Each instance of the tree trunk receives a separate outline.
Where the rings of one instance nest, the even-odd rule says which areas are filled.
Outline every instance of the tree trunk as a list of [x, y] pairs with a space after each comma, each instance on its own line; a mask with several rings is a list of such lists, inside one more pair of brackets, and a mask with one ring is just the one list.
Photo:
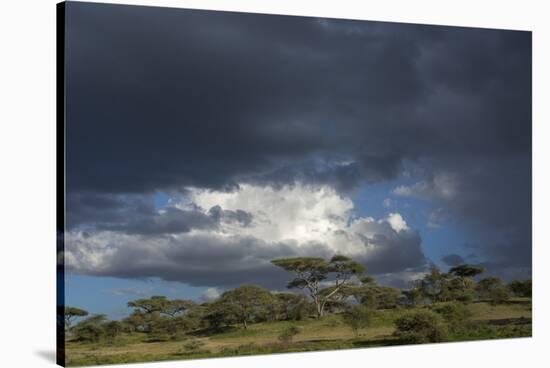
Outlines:
[[324, 308], [324, 303], [317, 302], [316, 304], [317, 310], [317, 318], [319, 319], [323, 316]]

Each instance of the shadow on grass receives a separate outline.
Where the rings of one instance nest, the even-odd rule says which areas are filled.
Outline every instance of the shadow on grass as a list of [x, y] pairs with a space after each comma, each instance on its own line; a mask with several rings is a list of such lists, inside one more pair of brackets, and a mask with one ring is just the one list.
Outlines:
[[375, 347], [385, 346], [389, 346], [404, 345], [402, 344], [404, 343], [397, 339], [393, 339], [384, 338], [380, 339], [368, 340], [357, 341], [351, 342], [353, 346], [358, 348]]
[[[314, 339], [300, 342], [306, 345], [319, 344], [326, 344], [329, 349], [331, 344], [338, 345], [340, 344], [347, 345], [351, 348], [375, 347], [400, 345], [404, 344], [397, 339], [393, 338], [378, 338], [380, 339], [359, 340], [325, 339]], [[339, 349], [336, 345], [334, 348]], [[345, 349], [347, 347], [339, 347]]]
[[241, 329], [233, 326], [223, 326], [225, 327], [211, 328], [207, 328], [194, 331], [188, 333], [188, 335], [194, 336], [197, 337], [208, 337], [221, 334], [235, 331]]
[[530, 299], [526, 299], [524, 300], [511, 300], [503, 301], [502, 304], [505, 305], [528, 305], [532, 304], [532, 300]]
[[488, 299], [482, 299], [480, 300], [476, 300], [471, 302], [471, 304], [478, 304], [483, 303], [488, 304], [492, 306], [505, 305], [531, 305], [532, 301], [531, 299], [513, 299], [500, 302], [501, 303], [494, 304]]
[[532, 318], [520, 317], [518, 318], [512, 318], [496, 319], [487, 321], [487, 324], [495, 326], [516, 325], [527, 325], [532, 323]]
[[305, 340], [297, 341], [295, 344], [303, 343], [301, 344], [314, 343], [325, 343], [329, 344], [332, 343], [336, 343], [345, 341], [347, 340], [337, 339], [307, 339], [309, 340]]

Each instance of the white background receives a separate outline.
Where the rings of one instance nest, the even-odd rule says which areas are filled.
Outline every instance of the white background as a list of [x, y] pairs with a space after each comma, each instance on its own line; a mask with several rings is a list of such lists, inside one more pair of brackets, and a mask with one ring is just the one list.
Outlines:
[[[54, 365], [55, 347], [55, 0], [13, 0], [0, 2], [0, 251], [0, 367], [41, 367]], [[533, 124], [534, 130], [534, 280], [535, 284], [534, 315], [534, 338], [527, 339], [381, 348], [314, 353], [290, 354], [139, 365], [145, 367], [292, 367], [305, 366], [328, 367], [349, 365], [355, 367], [480, 367], [534, 367], [547, 365], [550, 342], [550, 310], [547, 283], [549, 279], [549, 241], [545, 211], [549, 203], [548, 189], [550, 185], [546, 159], [549, 155], [549, 93], [550, 39], [548, 15], [544, 1], [431, 1], [415, 0], [367, 1], [233, 0], [229, 1], [201, 0], [175, 1], [129, 1], [125, 3], [195, 8], [377, 20], [529, 30], [533, 30], [534, 76]]]

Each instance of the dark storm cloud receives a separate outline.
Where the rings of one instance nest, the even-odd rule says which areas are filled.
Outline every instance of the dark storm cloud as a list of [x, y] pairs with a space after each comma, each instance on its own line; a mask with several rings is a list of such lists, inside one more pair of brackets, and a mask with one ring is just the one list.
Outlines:
[[[312, 241], [302, 244], [292, 240], [281, 242], [268, 242], [255, 237], [239, 235], [224, 236], [202, 233], [184, 233], [177, 236], [159, 237], [152, 233], [129, 236], [123, 233], [104, 232], [72, 233], [66, 251], [71, 261], [65, 264], [67, 271], [88, 275], [143, 279], [157, 277], [164, 280], [185, 282], [194, 286], [218, 286], [229, 287], [251, 282], [280, 290], [288, 282], [289, 274], [270, 263], [272, 259], [287, 257], [322, 257], [329, 260], [336, 252], [325, 243]], [[426, 271], [428, 262], [420, 247], [421, 242], [417, 232], [410, 230], [397, 233], [392, 231], [390, 235], [376, 234], [371, 238], [363, 237], [364, 246], [371, 249], [366, 255], [354, 257], [358, 261], [368, 266], [368, 273], [376, 276], [409, 270]], [[386, 233], [389, 225], [381, 223], [379, 230]], [[352, 236], [348, 232], [342, 231], [342, 236]], [[397, 278], [390, 283], [397, 284]], [[109, 244], [118, 244], [109, 248]]]
[[[276, 243], [269, 243], [253, 237], [241, 236], [220, 237], [207, 234], [183, 234], [178, 237], [156, 237], [148, 235], [137, 238], [132, 236], [116, 235], [105, 233], [96, 233], [85, 239], [81, 234], [73, 234], [67, 248], [67, 253], [76, 261], [66, 263], [66, 271], [89, 275], [144, 279], [156, 277], [169, 281], [182, 281], [194, 286], [234, 286], [245, 283], [253, 283], [275, 288], [282, 288], [288, 280], [288, 273], [271, 264], [272, 259], [291, 256], [312, 256], [329, 257], [335, 254], [325, 244], [313, 243], [300, 246], [292, 241]], [[106, 256], [102, 252], [106, 247], [94, 247], [94, 242], [102, 244], [116, 241], [118, 245]], [[92, 258], [101, 259], [100, 265], [90, 262], [90, 253]]]
[[117, 231], [129, 234], [156, 235], [186, 233], [194, 229], [217, 229], [221, 222], [234, 223], [241, 226], [250, 226], [254, 217], [244, 210], [223, 210], [220, 206], [214, 206], [207, 211], [193, 204], [187, 205], [184, 209], [168, 206], [159, 211], [155, 207], [151, 197], [143, 195], [121, 195], [89, 193], [79, 193], [68, 196], [67, 221], [68, 229]]
[[[402, 159], [436, 154], [457, 156], [465, 152], [493, 155], [528, 150], [530, 142], [529, 115], [530, 37], [528, 33], [303, 18], [150, 8], [69, 4], [67, 88], [68, 94], [68, 182], [70, 190], [123, 191], [143, 191], [192, 185], [216, 188], [229, 188], [253, 174], [280, 172], [288, 177], [288, 163], [303, 162], [312, 154], [340, 154], [358, 163], [358, 174], [351, 177], [378, 180], [397, 176]], [[349, 171], [340, 174], [349, 181]]]
[[452, 267], [455, 266], [466, 263], [465, 262], [464, 260], [460, 255], [455, 254], [451, 254], [444, 256], [441, 260], [447, 265]]
[[154, 204], [152, 198], [146, 196], [134, 195], [122, 195], [106, 193], [74, 192], [69, 192], [66, 200], [67, 224], [68, 229], [91, 223], [108, 223], [119, 222], [129, 215], [134, 216], [146, 216], [154, 213]]
[[376, 234], [372, 237], [365, 240], [365, 245], [369, 245], [373, 247], [367, 254], [368, 273], [383, 274], [403, 271], [407, 269], [422, 268], [426, 269], [428, 261], [421, 248], [421, 238], [417, 232], [411, 231], [408, 235], [401, 234], [392, 236], [388, 236], [383, 234]]
[[314, 185], [320, 183], [327, 184], [342, 192], [349, 191], [354, 188], [361, 179], [361, 174], [359, 165], [355, 162], [347, 162], [333, 158], [319, 158], [315, 159], [306, 159], [299, 163], [291, 163], [286, 166], [277, 168], [269, 172], [256, 175], [251, 175], [247, 180], [253, 184], [268, 185], [279, 188], [290, 183], [297, 182]]
[[152, 213], [142, 216], [129, 216], [125, 218], [120, 222], [114, 222], [98, 224], [96, 228], [100, 230], [115, 231], [124, 232], [128, 234], [143, 234], [154, 235], [183, 233], [191, 231], [191, 229], [213, 229], [217, 227], [219, 220], [196, 210], [182, 210], [171, 207], [164, 209], [162, 213]]
[[487, 267], [501, 270], [506, 267], [520, 268], [525, 271], [523, 277], [529, 277], [532, 256], [531, 213], [531, 158], [529, 153], [517, 154], [493, 159], [471, 156], [469, 160], [437, 160], [432, 163], [430, 171], [423, 180], [409, 187], [401, 187], [396, 189], [395, 193], [404, 196], [420, 197], [432, 201], [450, 212], [473, 235], [475, 242], [465, 245], [466, 251], [474, 251], [477, 255], [490, 260]]
[[210, 216], [212, 218], [219, 222], [221, 220], [242, 225], [243, 226], [250, 226], [252, 222], [253, 218], [252, 214], [245, 211], [239, 209], [235, 211], [222, 209], [218, 204], [209, 209], [208, 213]]
[[[121, 201], [121, 197], [143, 196], [156, 190], [181, 190], [188, 186], [232, 191], [240, 182], [279, 186], [297, 181], [328, 184], [342, 191], [350, 191], [358, 185], [398, 178], [408, 162], [419, 167], [421, 185], [408, 193], [436, 202], [438, 206], [453, 213], [459, 221], [476, 233], [480, 241], [474, 252], [499, 259], [499, 264], [531, 264], [531, 33], [523, 32], [443, 27], [139, 7], [70, 3], [67, 7], [67, 187], [70, 194], [91, 193], [100, 196], [90, 204], [68, 203], [78, 223], [101, 210], [105, 224], [118, 218], [121, 206], [132, 209], [138, 220], [122, 225], [151, 230], [138, 219], [151, 220], [163, 231], [211, 225], [212, 214], [172, 213], [162, 218], [151, 215], [151, 203]], [[437, 192], [436, 178], [448, 177], [457, 188], [453, 195]], [[246, 223], [246, 216], [234, 214]]]

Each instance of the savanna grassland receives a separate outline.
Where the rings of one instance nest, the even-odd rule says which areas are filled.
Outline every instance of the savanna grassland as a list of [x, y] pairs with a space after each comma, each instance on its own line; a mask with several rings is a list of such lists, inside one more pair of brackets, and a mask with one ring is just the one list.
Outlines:
[[377, 285], [373, 278], [364, 275], [364, 268], [347, 257], [337, 256], [328, 261], [317, 258], [300, 258], [277, 260], [272, 263], [294, 274], [295, 278], [289, 282], [288, 287], [301, 289], [303, 293], [275, 292], [253, 285], [243, 285], [225, 292], [217, 300], [201, 303], [185, 300], [172, 300], [159, 296], [131, 301], [127, 305], [134, 310], [129, 316], [119, 321], [110, 321], [103, 315], [89, 315], [87, 311], [72, 307], [65, 307], [65, 364], [75, 366], [235, 356], [243, 355], [391, 346], [396, 345], [493, 339], [531, 336], [532, 321], [531, 280], [516, 280], [506, 284], [494, 276], [474, 280], [484, 269], [469, 265], [456, 266], [446, 273], [434, 269], [405, 290]]
[[[219, 332], [199, 330], [189, 334], [187, 338], [172, 341], [150, 342], [147, 333], [123, 333], [114, 340], [96, 343], [69, 341], [66, 346], [67, 365], [74, 366], [139, 362], [167, 360], [192, 359], [257, 354], [312, 351], [351, 348], [359, 348], [397, 345], [401, 342], [393, 335], [395, 328], [393, 324], [398, 317], [411, 311], [403, 308], [378, 311], [371, 326], [360, 329], [358, 336], [344, 323], [341, 315], [328, 315], [320, 319], [310, 317], [304, 320], [292, 322], [282, 321], [253, 324], [245, 330], [239, 326], [230, 326]], [[502, 305], [492, 305], [486, 302], [478, 302], [467, 305], [472, 314], [471, 319], [466, 325], [450, 334], [447, 341], [460, 341], [531, 336], [531, 300], [526, 298], [515, 298]], [[300, 331], [290, 343], [281, 342], [278, 337], [290, 325], [299, 327]]]

